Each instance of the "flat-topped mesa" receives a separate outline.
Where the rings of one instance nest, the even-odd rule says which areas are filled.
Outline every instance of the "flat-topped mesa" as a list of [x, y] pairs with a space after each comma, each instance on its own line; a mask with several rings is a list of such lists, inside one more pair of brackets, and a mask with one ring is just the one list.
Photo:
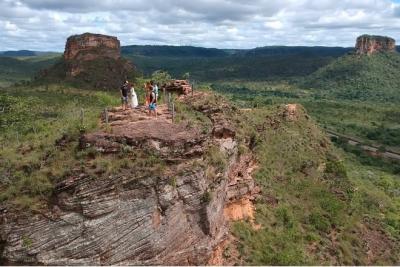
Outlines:
[[116, 90], [127, 79], [132, 80], [136, 76], [134, 64], [121, 56], [120, 47], [120, 42], [117, 37], [88, 33], [70, 36], [67, 40], [64, 55], [62, 59], [54, 65], [46, 69], [39, 72], [35, 80], [40, 83], [67, 83], [77, 87], [91, 89]]
[[86, 33], [80, 35], [76, 35], [70, 36], [67, 40], [64, 55], [64, 60], [83, 60], [81, 61], [91, 60], [95, 59], [99, 57], [106, 57], [110, 58], [117, 59], [121, 57], [120, 50], [120, 42], [116, 37], [98, 34]]
[[384, 36], [364, 35], [357, 37], [357, 39], [355, 48], [356, 50], [356, 54], [362, 55], [364, 54], [369, 55], [380, 52], [394, 52], [396, 51], [396, 47], [395, 40], [392, 38]]

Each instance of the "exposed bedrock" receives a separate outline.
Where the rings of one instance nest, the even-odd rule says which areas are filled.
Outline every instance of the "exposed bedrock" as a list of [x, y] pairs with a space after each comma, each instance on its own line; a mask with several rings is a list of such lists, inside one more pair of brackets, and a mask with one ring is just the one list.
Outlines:
[[[149, 126], [139, 118], [143, 115], [140, 110], [128, 112], [119, 110], [110, 111], [110, 124], [114, 123], [112, 134], [100, 131], [82, 136], [81, 146], [96, 148], [102, 153], [115, 153], [124, 146], [129, 146], [133, 149], [152, 149], [158, 152], [161, 158], [169, 154], [178, 160], [168, 162], [168, 171], [158, 174], [142, 173], [132, 170], [104, 177], [94, 177], [79, 171], [73, 171], [71, 175], [56, 185], [52, 202], [48, 210], [32, 215], [24, 215], [8, 210], [1, 211], [1, 239], [4, 244], [3, 258], [12, 263], [56, 265], [108, 265], [112, 264], [139, 265], [143, 264], [194, 265], [206, 264], [216, 246], [226, 238], [228, 230], [228, 222], [224, 215], [224, 209], [228, 203], [244, 198], [249, 199], [259, 191], [250, 175], [254, 167], [254, 161], [251, 155], [238, 155], [234, 126], [220, 111], [207, 109], [213, 124], [209, 134], [201, 134], [195, 131], [183, 131], [180, 125], [170, 122], [167, 114], [160, 114], [158, 121], [159, 131], [167, 131], [162, 135], [146, 131], [146, 143], [135, 142], [144, 138], [142, 130]], [[227, 163], [224, 168], [213, 173], [212, 178], [206, 172], [210, 170], [206, 164], [192, 164], [204, 160], [206, 148], [211, 145], [216, 146], [225, 157]], [[124, 129], [118, 127], [119, 120], [129, 120], [132, 124]], [[142, 128], [134, 127], [136, 123], [141, 123]], [[145, 122], [150, 124], [156, 121], [149, 119]], [[108, 151], [107, 147], [113, 147], [113, 151]]]

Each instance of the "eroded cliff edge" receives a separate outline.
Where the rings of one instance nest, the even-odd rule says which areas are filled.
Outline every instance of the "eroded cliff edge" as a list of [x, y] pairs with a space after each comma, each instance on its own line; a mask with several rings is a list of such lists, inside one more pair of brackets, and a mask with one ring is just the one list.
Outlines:
[[[165, 105], [161, 107], [159, 119], [148, 118], [142, 109], [125, 111], [114, 109], [107, 113], [108, 126], [103, 113], [100, 129], [96, 132], [83, 134], [80, 139], [80, 147], [87, 156], [83, 168], [71, 168], [69, 175], [60, 178], [55, 186], [54, 193], [44, 209], [38, 211], [21, 213], [8, 206], [1, 208], [1, 238], [3, 245], [3, 258], [9, 263], [59, 265], [160, 264], [188, 264], [195, 265], [207, 263], [215, 247], [226, 238], [228, 221], [223, 210], [228, 205], [243, 199], [252, 201], [259, 191], [250, 175], [254, 167], [254, 159], [248, 148], [252, 141], [239, 133], [236, 128], [239, 111], [215, 95], [200, 92], [192, 96], [181, 97], [177, 102], [178, 115], [173, 123]], [[62, 146], [69, 142], [65, 139], [58, 142]]]

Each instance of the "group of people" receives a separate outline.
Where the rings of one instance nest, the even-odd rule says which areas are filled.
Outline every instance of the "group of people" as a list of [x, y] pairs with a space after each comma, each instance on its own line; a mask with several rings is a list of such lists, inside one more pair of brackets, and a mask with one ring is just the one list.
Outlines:
[[[144, 105], [148, 108], [149, 114], [150, 116], [153, 115], [157, 118], [157, 105], [159, 85], [153, 81], [144, 83], [145, 95], [145, 101]], [[120, 89], [122, 106], [123, 110], [131, 108], [137, 108], [139, 105], [138, 101], [138, 97], [133, 86], [129, 81], [125, 81], [125, 82]]]

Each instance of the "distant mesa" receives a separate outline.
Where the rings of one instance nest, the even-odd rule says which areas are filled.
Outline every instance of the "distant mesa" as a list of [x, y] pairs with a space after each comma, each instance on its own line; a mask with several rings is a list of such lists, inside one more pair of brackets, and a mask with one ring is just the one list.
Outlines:
[[114, 59], [118, 59], [121, 57], [120, 50], [120, 43], [117, 37], [109, 36], [98, 34], [85, 33], [81, 35], [75, 35], [68, 37], [66, 45], [64, 55], [64, 60], [92, 60], [98, 58], [99, 56], [112, 58]]
[[37, 79], [38, 81], [55, 82], [64, 81], [82, 87], [101, 89], [113, 89], [118, 88], [123, 81], [134, 77], [135, 68], [131, 62], [121, 57], [121, 51], [120, 42], [116, 37], [98, 34], [88, 33], [70, 36], [67, 40], [63, 57], [59, 63], [49, 69], [42, 71]]
[[356, 45], [356, 54], [361, 55], [369, 55], [380, 52], [395, 52], [396, 50], [396, 44], [394, 39], [389, 37], [384, 36], [366, 35], [362, 35], [357, 38]]

